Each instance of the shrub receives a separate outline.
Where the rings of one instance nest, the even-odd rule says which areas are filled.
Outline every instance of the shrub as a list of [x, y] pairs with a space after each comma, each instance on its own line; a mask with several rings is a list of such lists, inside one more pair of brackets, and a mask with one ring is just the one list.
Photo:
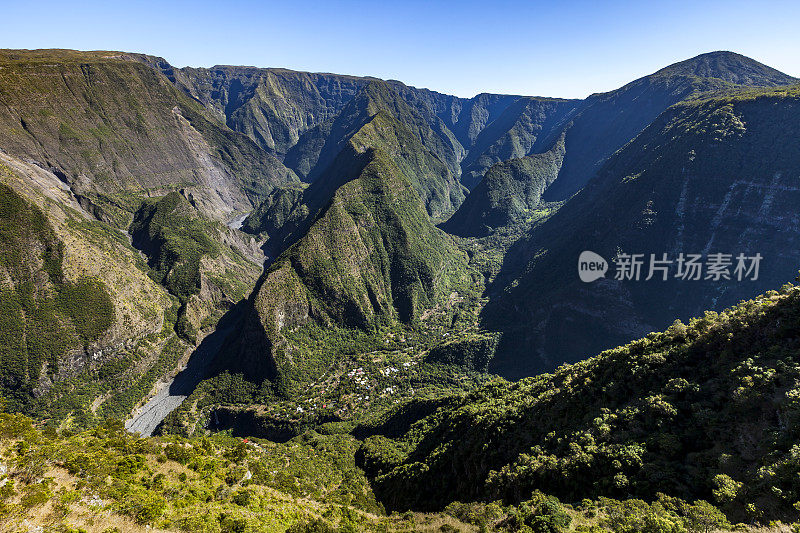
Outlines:
[[165, 456], [169, 459], [184, 465], [188, 464], [193, 458], [195, 454], [192, 449], [176, 443], [171, 443], [165, 447], [164, 452]]
[[20, 503], [24, 509], [30, 509], [44, 504], [52, 498], [52, 493], [49, 488], [47, 483], [35, 483], [24, 488], [21, 496]]
[[136, 486], [132, 486], [118, 503], [118, 509], [121, 513], [131, 517], [138, 523], [150, 525], [163, 514], [167, 505], [166, 500], [158, 494], [152, 491]]
[[337, 529], [321, 519], [317, 519], [309, 521], [295, 524], [289, 527], [286, 531], [286, 533], [337, 533]]
[[727, 503], [733, 501], [744, 484], [736, 481], [729, 476], [724, 474], [719, 474], [713, 477], [714, 488], [713, 492], [714, 498], [718, 503]]
[[558, 533], [567, 530], [571, 523], [571, 518], [556, 497], [546, 495], [537, 490], [533, 492], [532, 497], [528, 500], [521, 503], [510, 511], [507, 525], [518, 529], [529, 527], [534, 533]]

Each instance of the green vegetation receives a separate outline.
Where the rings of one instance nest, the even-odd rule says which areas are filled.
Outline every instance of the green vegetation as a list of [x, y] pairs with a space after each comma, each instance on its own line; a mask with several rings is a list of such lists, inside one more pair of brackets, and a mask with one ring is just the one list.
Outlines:
[[156, 280], [164, 286], [184, 303], [190, 296], [200, 291], [200, 260], [205, 255], [213, 257], [219, 254], [219, 248], [209, 235], [208, 225], [203, 223], [187, 200], [178, 193], [173, 192], [157, 200], [146, 201], [136, 213], [130, 229], [135, 245], [146, 252], [150, 259]]
[[494, 354], [498, 340], [495, 336], [483, 334], [461, 338], [435, 346], [430, 351], [426, 359], [430, 362], [452, 364], [467, 370], [486, 372], [490, 361]]
[[546, 188], [554, 182], [558, 176], [565, 152], [563, 135], [556, 144], [547, 152], [509, 160], [493, 165], [486, 173], [482, 180], [474, 187], [469, 196], [448, 221], [442, 225], [443, 229], [456, 235], [481, 237], [489, 234], [494, 230], [516, 223], [527, 222], [543, 204], [542, 197]]
[[[181, 194], [174, 192], [161, 198], [145, 201], [135, 214], [130, 229], [133, 244], [148, 256], [152, 277], [178, 299], [180, 306], [175, 324], [175, 331], [183, 338], [193, 343], [197, 340], [198, 330], [211, 320], [218, 319], [222, 310], [212, 308], [220, 302], [205, 302], [196, 298], [203, 288], [203, 281], [219, 289], [222, 293], [218, 300], [227, 299], [230, 306], [242, 299], [255, 281], [257, 267], [234, 248], [223, 243], [222, 233], [227, 230], [220, 224], [206, 220]], [[204, 309], [199, 306], [209, 306], [212, 310]]]
[[[561, 362], [571, 362], [629, 340], [655, 328], [665, 328], [677, 318], [684, 320], [704, 309], [719, 310], [793, 279], [799, 263], [792, 230], [782, 232], [782, 220], [793, 217], [794, 205], [800, 198], [795, 179], [800, 172], [798, 93], [796, 88], [753, 90], [678, 103], [660, 115], [639, 136], [608, 160], [593, 182], [529, 232], [502, 257], [503, 264], [482, 317], [485, 328], [504, 332], [490, 370], [508, 377], [520, 377], [551, 370]], [[679, 254], [699, 253], [707, 248], [731, 253], [773, 258], [758, 280], [726, 283], [702, 280], [689, 283], [675, 278], [677, 267], [673, 263], [669, 279], [645, 281], [650, 253], [660, 258], [666, 251], [674, 262]], [[588, 248], [610, 261], [620, 253], [644, 254], [645, 263], [640, 282], [583, 284], [574, 272], [578, 255]], [[612, 262], [607, 278], [615, 274]], [[582, 324], [578, 329], [564, 324]], [[535, 331], [529, 324], [541, 325]]]
[[154, 279], [165, 287], [178, 298], [181, 304], [175, 325], [176, 332], [183, 338], [196, 343], [197, 329], [188, 318], [187, 307], [190, 297], [199, 293], [201, 288], [201, 259], [205, 256], [216, 257], [220, 252], [219, 248], [209, 235], [209, 225], [202, 222], [187, 200], [177, 193], [173, 192], [158, 200], [146, 201], [136, 213], [130, 228], [130, 232], [135, 246], [145, 251], [150, 260]]
[[[545, 168], [552, 165], [552, 161], [537, 161], [525, 162], [527, 156], [556, 151], [558, 142], [553, 143], [553, 136], [559, 134], [565, 119], [575, 112], [575, 108], [580, 105], [578, 101], [546, 98], [520, 97], [507, 107], [477, 135], [465, 159], [461, 162], [462, 174], [461, 181], [472, 191], [483, 181], [491, 168], [499, 163], [517, 161], [504, 167], [500, 172], [533, 174], [533, 178], [538, 182], [541, 174], [552, 173], [549, 182], [553, 180], [558, 172], [558, 167], [553, 170]], [[538, 198], [530, 198], [531, 194], [526, 195], [514, 190], [513, 196], [522, 196], [517, 201], [528, 202], [532, 199], [538, 202]], [[563, 146], [560, 147], [562, 153], [556, 157], [559, 167], [563, 158]], [[504, 194], [499, 189], [493, 194]], [[479, 193], [480, 197], [487, 193]]]
[[[682, 533], [766, 527], [786, 532], [800, 516], [800, 359], [800, 290], [789, 285], [719, 314], [712, 312], [547, 374], [510, 383], [487, 372], [526, 376], [673, 321], [674, 315], [735, 301], [763, 286], [779, 286], [797, 266], [794, 244], [799, 166], [796, 80], [733, 53], [706, 54], [583, 101], [482, 94], [466, 100], [381, 80], [252, 68], [175, 69], [159, 58], [110, 52], [0, 51], [0, 142], [4, 183], [0, 193], [0, 405], [16, 414], [0, 414], [0, 521], [3, 529], [77, 533], [161, 530], [201, 532], [436, 531]], [[698, 251], [712, 245], [735, 254], [748, 241], [775, 258], [757, 285], [625, 286], [607, 279], [590, 286], [563, 277], [586, 246], [609, 258], [620, 252]], [[201, 338], [216, 327], [221, 347], [206, 378], [164, 422], [157, 438], [128, 435], [121, 424], [158, 381], [175, 373]], [[250, 210], [241, 234], [219, 222]]]
[[431, 126], [432, 117], [424, 117], [424, 110], [409, 105], [387, 82], [369, 81], [345, 106], [336, 118], [307, 132], [287, 155], [287, 165], [308, 165], [307, 180], [330, 182], [322, 187], [334, 188], [353, 176], [343, 176], [330, 168], [350, 142], [355, 142], [357, 151], [362, 152], [368, 147], [378, 148], [391, 155], [394, 162], [413, 185], [430, 216], [437, 218], [443, 217], [454, 211], [464, 198], [464, 192], [458, 181], [458, 170], [453, 145], [456, 141], [439, 129], [437, 121]]
[[0, 260], [0, 273], [3, 279], [0, 294], [0, 391], [8, 400], [11, 408], [24, 409], [31, 400], [33, 390], [44, 370], [49, 377], [55, 375], [68, 351], [86, 347], [101, 336], [114, 322], [115, 313], [113, 305], [101, 281], [90, 279], [83, 279], [73, 283], [65, 279], [62, 269], [63, 257], [63, 244], [58, 240], [43, 213], [4, 184], [0, 184], [0, 246], [4, 251]]
[[[281, 364], [276, 374], [270, 374], [269, 360], [250, 339], [242, 351], [246, 358], [226, 358], [219, 363], [220, 374], [204, 382], [167, 420], [168, 431], [190, 434], [219, 417], [212, 412], [221, 405], [230, 412], [229, 421], [219, 422], [220, 427], [237, 427], [237, 432], [244, 435], [297, 435], [307, 428], [321, 429], [329, 422], [343, 422], [348, 427], [411, 398], [438, 398], [459, 391], [469, 391], [486, 381], [485, 366], [493, 351], [495, 340], [477, 327], [477, 314], [482, 303], [478, 296], [476, 286], [465, 285], [453, 287], [454, 293], [411, 323], [380, 322], [373, 328], [359, 328], [311, 323], [281, 331], [282, 342], [275, 351]], [[443, 357], [430, 357], [428, 353], [440, 353]], [[237, 338], [232, 345], [239, 349]]]
[[282, 531], [293, 524], [322, 519], [325, 524], [354, 527], [364, 521], [379, 523], [381, 519], [372, 514], [381, 511], [365, 479], [353, 465], [354, 439], [341, 436], [309, 436], [284, 445], [235, 439], [221, 435], [208, 438], [188, 440], [172, 437], [161, 439], [141, 439], [126, 434], [120, 424], [108, 423], [90, 431], [70, 436], [38, 431], [23, 416], [1, 414], [0, 431], [4, 462], [7, 466], [2, 505], [2, 521], [19, 524], [31, 509], [49, 507], [49, 512], [41, 513], [46, 526], [52, 527], [69, 523], [95, 531], [113, 524], [138, 531], [148, 526], [184, 531], [231, 531], [238, 527], [248, 531]]
[[746, 57], [730, 52], [711, 52], [670, 66], [632, 82], [614, 91], [592, 95], [581, 103], [564, 131], [567, 149], [559, 177], [545, 195], [548, 201], [566, 200], [587, 184], [609, 157], [633, 139], [669, 107], [682, 101], [724, 92], [751, 88], [785, 86], [797, 83], [796, 79]]
[[[302, 198], [303, 187], [301, 185], [276, 188], [252, 213], [243, 221], [242, 230], [246, 232], [256, 234], [265, 233], [271, 236], [280, 231], [284, 231], [296, 209], [301, 209], [300, 202]], [[304, 213], [300, 216], [306, 217], [308, 213]]]
[[301, 368], [307, 371], [281, 375], [273, 381], [254, 382], [252, 369], [245, 373], [224, 372], [203, 382], [185, 402], [166, 419], [164, 432], [188, 435], [200, 433], [207, 426], [233, 429], [237, 435], [259, 436], [276, 440], [284, 440], [310, 429], [325, 433], [347, 433], [360, 423], [373, 424], [386, 411], [409, 400], [438, 399], [460, 391], [470, 391], [485, 383], [488, 378], [481, 368], [472, 369], [462, 347], [447, 350], [454, 355], [452, 361], [430, 361], [417, 351], [425, 347], [414, 342], [414, 332], [383, 330], [384, 342], [376, 345], [376, 338], [363, 332], [339, 330], [333, 333], [317, 329], [317, 337], [311, 337], [306, 345], [291, 340], [297, 365], [290, 370]]
[[[651, 504], [641, 500], [587, 499], [571, 506], [537, 490], [516, 506], [498, 502], [451, 503], [439, 513], [406, 512], [386, 514], [362, 471], [354, 465], [359, 442], [347, 435], [324, 435], [311, 431], [282, 444], [256, 439], [240, 439], [224, 434], [188, 439], [175, 436], [140, 438], [127, 434], [119, 423], [107, 422], [92, 430], [78, 433], [37, 429], [33, 421], [23, 416], [1, 413], [0, 418], [0, 450], [3, 469], [0, 478], [0, 519], [6, 528], [41, 527], [46, 531], [71, 532], [145, 531], [151, 529], [192, 532], [375, 531], [417, 531], [421, 532], [470, 531], [558, 533], [572, 531], [586, 533], [705, 533], [732, 529], [730, 523], [717, 508], [705, 501], [688, 502], [661, 494]], [[739, 524], [736, 531], [749, 531], [749, 527]]]
[[[173, 371], [189, 347], [171, 331], [173, 322], [167, 322], [165, 330], [159, 334], [151, 334], [135, 342], [131, 341], [115, 348], [107, 348], [102, 361], [98, 364], [85, 364], [80, 371], [60, 376], [46, 389], [29, 399], [23, 411], [30, 415], [46, 422], [47, 426], [77, 429], [92, 427], [109, 418], [126, 418], [143, 397], [149, 393], [156, 381]], [[15, 407], [9, 404], [8, 409]]]
[[[131, 213], [137, 206], [130, 196], [145, 197], [152, 190], [161, 195], [177, 188], [188, 188], [209, 211], [217, 210], [222, 202], [231, 202], [243, 209], [258, 201], [279, 184], [297, 179], [294, 173], [244, 135], [233, 132], [215, 120], [202, 105], [186, 95], [159, 72], [129, 54], [106, 52], [88, 53], [52, 50], [48, 51], [0, 51], [0, 97], [6, 104], [0, 112], [0, 143], [6, 152], [22, 159], [37, 161], [40, 166], [52, 169], [69, 185], [85, 207], [99, 218], [122, 228], [128, 225]], [[212, 174], [218, 178], [213, 185], [207, 181]]]
[[[243, 339], [261, 338], [263, 342], [255, 344], [249, 341], [238, 349], [242, 356], [230, 359], [233, 372], [245, 369], [255, 379], [283, 380], [283, 389], [293, 381], [311, 382], [326, 371], [341, 352], [336, 346], [345, 344], [350, 330], [361, 330], [364, 341], [354, 344], [373, 345], [368, 351], [380, 350], [384, 328], [395, 329], [401, 325], [424, 330], [422, 323], [429, 310], [451, 306], [451, 300], [475, 299], [477, 274], [468, 268], [466, 256], [451, 238], [433, 226], [414, 185], [417, 180], [408, 163], [393, 150], [386, 139], [408, 134], [400, 123], [370, 103], [375, 116], [353, 135], [326, 172], [325, 181], [313, 183], [303, 194], [309, 205], [320, 205], [319, 211], [309, 217], [310, 228], [267, 268], [251, 298], [252, 318], [246, 322]], [[387, 87], [369, 88], [371, 101], [387, 97]], [[329, 328], [322, 336], [313, 328], [320, 327]]]
[[[452, 500], [495, 499], [518, 503], [538, 488], [571, 502], [587, 498], [631, 496], [653, 501], [659, 493], [682, 498], [712, 500], [733, 521], [797, 520], [799, 493], [795, 482], [798, 426], [794, 421], [794, 389], [800, 374], [797, 345], [800, 340], [800, 290], [790, 285], [778, 293], [774, 291], [719, 314], [711, 312], [684, 325], [678, 321], [664, 332], [653, 334], [580, 363], [559, 368], [555, 373], [512, 383], [499, 381], [469, 394], [412, 424], [396, 442], [385, 441], [393, 453], [370, 450], [371, 461], [384, 465], [374, 473], [377, 494], [389, 508], [437, 508]], [[381, 464], [381, 456], [393, 458]]]

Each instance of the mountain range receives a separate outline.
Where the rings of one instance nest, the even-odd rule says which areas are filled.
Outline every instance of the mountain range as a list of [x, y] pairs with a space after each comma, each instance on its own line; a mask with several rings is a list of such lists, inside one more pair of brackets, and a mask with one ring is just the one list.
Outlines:
[[[643, 498], [686, 526], [690, 512], [661, 496], [714, 503], [729, 521], [796, 518], [797, 488], [786, 470], [793, 459], [795, 350], [797, 335], [795, 289], [788, 285], [799, 269], [800, 80], [733, 52], [712, 52], [669, 66], [615, 90], [579, 99], [483, 94], [467, 99], [376, 78], [238, 66], [176, 68], [162, 58], [125, 52], [53, 50], [0, 50], [0, 64], [0, 315], [0, 394], [8, 411], [34, 418], [57, 439], [117, 418], [144, 435], [177, 435], [213, 456], [214, 447], [192, 439], [217, 431], [284, 444], [313, 440], [313, 446], [330, 446], [324, 435], [347, 443], [346, 471], [368, 495], [359, 509], [365, 512], [449, 510], [451, 519], [478, 527], [453, 502], [509, 505], [489, 525], [532, 524], [552, 502]], [[729, 260], [727, 275], [680, 279], [678, 258], [696, 254], [705, 260], [722, 253]], [[587, 250], [608, 262], [605, 276], [587, 284], [577, 275], [579, 256]], [[640, 280], [616, 275], [611, 265], [634, 255], [644, 260]], [[759, 270], [740, 280], [734, 270], [737, 256], [761, 259]], [[666, 260], [666, 269], [653, 276], [647, 261]]]

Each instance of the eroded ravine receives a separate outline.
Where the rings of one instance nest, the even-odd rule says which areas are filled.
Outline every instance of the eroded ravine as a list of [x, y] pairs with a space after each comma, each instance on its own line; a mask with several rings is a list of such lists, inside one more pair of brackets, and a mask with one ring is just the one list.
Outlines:
[[132, 433], [138, 433], [144, 436], [151, 436], [161, 422], [187, 398], [201, 381], [207, 376], [215, 357], [232, 328], [216, 330], [205, 338], [195, 350], [190, 357], [185, 368], [172, 379], [168, 384], [164, 386], [143, 406], [136, 410], [134, 416], [125, 422], [126, 429]]

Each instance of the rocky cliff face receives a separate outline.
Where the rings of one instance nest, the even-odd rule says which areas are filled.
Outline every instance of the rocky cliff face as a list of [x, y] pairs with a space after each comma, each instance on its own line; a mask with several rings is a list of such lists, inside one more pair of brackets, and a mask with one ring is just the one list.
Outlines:
[[[593, 182], [508, 254], [527, 257], [523, 274], [494, 297], [486, 311], [487, 320], [506, 331], [494, 369], [512, 376], [527, 375], [565, 361], [574, 361], [655, 328], [663, 328], [676, 318], [686, 319], [709, 309], [718, 310], [794, 278], [800, 261], [798, 253], [798, 218], [796, 214], [800, 154], [793, 140], [799, 134], [795, 118], [800, 108], [797, 90], [752, 91], [735, 96], [704, 99], [676, 106], [664, 114], [606, 164]], [[642, 281], [613, 280], [613, 270], [604, 278], [588, 285], [577, 279], [576, 264], [582, 250], [594, 250], [609, 261], [623, 254], [663, 255], [698, 254], [731, 253], [730, 280], [709, 280], [689, 281], [675, 279], [677, 265], [672, 263], [667, 282], [658, 270], [653, 280], [645, 281], [648, 265], [643, 266]], [[734, 270], [738, 253], [763, 256], [758, 281], [737, 281]], [[508, 263], [507, 272], [521, 266]], [[509, 328], [508, 316], [518, 317]]]
[[[327, 150], [335, 154], [341, 135], [339, 124], [351, 113], [347, 110], [363, 89], [376, 79], [328, 74], [315, 74], [279, 69], [221, 66], [204, 69], [176, 69], [161, 59], [144, 57], [144, 61], [161, 71], [187, 93], [204, 104], [208, 110], [232, 129], [245, 134], [306, 180], [313, 181], [331, 160], [323, 157], [321, 166], [316, 158]], [[388, 81], [388, 85], [408, 105], [402, 114], [415, 123], [412, 131], [426, 130], [427, 145], [467, 187], [472, 188], [492, 164], [507, 159], [521, 157], [551, 148], [545, 142], [568, 114], [573, 113], [580, 101], [501, 95], [481, 94], [470, 100], [407, 86], [397, 81]]]
[[0, 102], [0, 144], [7, 153], [53, 171], [106, 220], [121, 225], [136, 206], [136, 197], [161, 194], [182, 187], [193, 194], [195, 201], [209, 216], [222, 219], [235, 210], [247, 209], [276, 185], [297, 178], [276, 159], [258, 148], [249, 138], [220, 127], [201, 105], [187, 97], [160, 73], [124, 54], [95, 52], [73, 53], [59, 51], [21, 52], [8, 51], [0, 53]]
[[301, 134], [315, 126], [335, 117], [368, 81], [364, 78], [326, 74], [317, 74], [278, 69], [265, 69], [245, 67], [218, 66], [207, 69], [182, 69], [184, 82], [181, 86], [213, 112], [218, 118], [232, 129], [245, 134], [252, 139], [262, 148], [282, 159], [290, 148], [297, 143]]
[[[106, 399], [111, 413], [120, 405], [123, 415], [138, 398], [122, 398], [158, 359], [138, 351], [146, 345], [156, 345], [172, 303], [166, 291], [147, 276], [147, 267], [124, 234], [95, 219], [54, 174], [5, 154], [0, 154], [0, 187], [2, 194], [0, 242], [5, 250], [2, 261], [3, 320], [0, 329], [1, 371], [0, 393], [9, 400], [11, 408], [55, 416], [55, 411], [71, 412], [81, 423], [92, 417], [89, 403], [97, 399], [92, 409], [101, 410]], [[117, 397], [107, 394], [115, 379]], [[63, 386], [71, 380], [76, 380], [72, 386]], [[52, 402], [61, 403], [57, 409]]]
[[[3, 236], [3, 248], [15, 251], [7, 284], [10, 320], [0, 328], [13, 370], [4, 369], [3, 394], [12, 397], [16, 408], [55, 417], [72, 416], [87, 424], [94, 416], [124, 416], [150, 390], [156, 380], [173, 371], [192, 342], [237, 301], [249, 293], [258, 276], [263, 255], [253, 240], [220, 224], [236, 211], [248, 210], [276, 186], [298, 178], [248, 138], [221, 125], [204, 107], [176, 88], [168, 78], [130, 55], [107, 52], [35, 51], [5, 51], [0, 54], [0, 153], [7, 206], [24, 206], [4, 213], [8, 230]], [[151, 256], [142, 256], [127, 233], [132, 219], [164, 195], [179, 201], [190, 224], [141, 224], [151, 247], [131, 239]], [[24, 235], [24, 220], [36, 220], [37, 235]], [[181, 233], [195, 228], [209, 248]]]
[[381, 111], [403, 126], [401, 130], [381, 132], [376, 130], [376, 134], [384, 133], [383, 142], [393, 144], [390, 150], [398, 155], [398, 159], [414, 167], [412, 178], [431, 216], [438, 217], [451, 213], [463, 201], [464, 193], [458, 181], [458, 164], [452, 146], [438, 133], [431, 128], [425, 116], [399, 96], [390, 85], [384, 82], [370, 82], [346, 105], [333, 121], [324, 123], [305, 133], [287, 155], [286, 161], [309, 181], [315, 181], [326, 172], [347, 142]]
[[[244, 296], [245, 318], [219, 367], [244, 369], [278, 387], [282, 379], [302, 380], [325, 367], [351, 333], [371, 340], [413, 329], [427, 346], [467, 323], [465, 339], [454, 339], [438, 359], [472, 361], [460, 347], [480, 353], [480, 369], [490, 359], [496, 337], [474, 325], [482, 283], [471, 268], [489, 263], [484, 325], [504, 335], [492, 368], [509, 376], [527, 375], [630, 338], [674, 319], [725, 305], [794, 276], [796, 220], [789, 207], [795, 199], [794, 91], [742, 94], [743, 87], [778, 87], [796, 80], [734, 53], [710, 53], [672, 66], [613, 91], [581, 101], [487, 94], [466, 99], [370, 78], [248, 67], [174, 68], [163, 59], [131, 53], [52, 51], [0, 51], [0, 153], [10, 191], [41, 210], [46, 231], [24, 237], [5, 235], [9, 248], [27, 250], [19, 261], [28, 266], [3, 278], [27, 311], [6, 333], [40, 325], [24, 323], [32, 309], [58, 309], [58, 295], [96, 277], [114, 315], [93, 337], [80, 336], [81, 319], [58, 314], [74, 342], [56, 354], [24, 356], [32, 365], [5, 379], [6, 388], [23, 390], [20, 405], [56, 399], [89, 417], [122, 412], [148, 393], [153, 381], [176, 367], [186, 351]], [[575, 258], [586, 247], [610, 259], [622, 253], [760, 253], [765, 257], [759, 283], [743, 284], [628, 283], [607, 279], [583, 286], [573, 274]], [[415, 327], [436, 314], [435, 341]], [[81, 376], [79, 388], [68, 385], [57, 365]], [[466, 290], [473, 291], [460, 319], [452, 310]], [[222, 224], [233, 218], [244, 221], [245, 234]], [[49, 268], [59, 248], [62, 277]], [[434, 226], [456, 212], [442, 227], [466, 239], [455, 239]], [[109, 358], [107, 346], [124, 346]]]
[[462, 164], [463, 169], [462, 182], [472, 190], [482, 180], [487, 170], [496, 163], [544, 152], [552, 147], [547, 144], [561, 124], [565, 117], [574, 110], [579, 102], [571, 100], [543, 99], [526, 97], [517, 100], [507, 108], [478, 135], [470, 152]]
[[548, 152], [503, 161], [492, 166], [453, 215], [442, 227], [452, 234], [471, 237], [485, 237], [497, 229], [519, 224], [535, 217], [535, 209], [544, 207], [543, 196], [548, 187], [557, 179], [565, 155], [564, 136]]

